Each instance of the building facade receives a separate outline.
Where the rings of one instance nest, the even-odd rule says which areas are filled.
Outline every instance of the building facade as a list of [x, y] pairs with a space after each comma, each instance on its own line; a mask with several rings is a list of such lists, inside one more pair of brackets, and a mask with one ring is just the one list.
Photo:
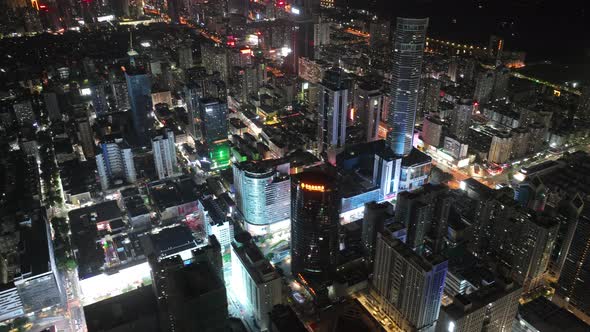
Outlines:
[[289, 219], [291, 212], [291, 185], [289, 175], [289, 163], [274, 166], [272, 165], [267, 166], [257, 162], [245, 162], [243, 163], [233, 163], [233, 169], [236, 203], [240, 211], [244, 216], [246, 223], [246, 230], [252, 233], [267, 233], [271, 231], [271, 225]]
[[106, 190], [115, 185], [126, 183], [135, 183], [137, 178], [133, 156], [131, 149], [122, 139], [108, 140], [100, 143], [100, 152], [96, 157], [96, 161], [98, 173], [102, 190]]
[[380, 233], [377, 235], [376, 254], [373, 273], [372, 286], [373, 294], [377, 299], [380, 310], [390, 317], [396, 325], [404, 331], [434, 331], [439, 312], [448, 266], [448, 262], [440, 256], [434, 256], [429, 260], [418, 255], [409, 247], [399, 240], [394, 238], [389, 234]]
[[336, 179], [323, 172], [304, 172], [292, 177], [291, 186], [291, 248], [292, 270], [294, 275], [301, 274], [307, 276], [313, 276], [326, 279], [331, 277], [338, 261], [339, 247], [338, 230], [339, 224], [338, 205], [339, 199]]
[[163, 135], [159, 135], [152, 139], [152, 151], [157, 173], [160, 180], [178, 174], [178, 165], [175, 146], [175, 138], [174, 133], [170, 130], [166, 130]]
[[412, 143], [418, 100], [422, 64], [428, 24], [428, 19], [397, 18], [396, 26], [394, 34], [394, 54], [390, 95], [391, 101], [387, 123], [389, 128], [387, 139], [388, 144], [395, 154], [403, 156], [409, 154], [412, 148]]

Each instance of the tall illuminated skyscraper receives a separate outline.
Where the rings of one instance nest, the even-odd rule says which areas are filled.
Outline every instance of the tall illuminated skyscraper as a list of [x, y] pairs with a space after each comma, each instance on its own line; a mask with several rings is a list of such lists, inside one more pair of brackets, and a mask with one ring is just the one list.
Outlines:
[[227, 122], [228, 111], [227, 104], [218, 99], [212, 98], [202, 98], [199, 102], [199, 114], [201, 126], [201, 135], [203, 143], [207, 147], [209, 154], [212, 168], [217, 168], [229, 166], [229, 145], [227, 144], [228, 138], [228, 120]]
[[339, 199], [336, 179], [324, 172], [303, 172], [292, 178], [291, 185], [291, 245], [292, 271], [294, 275], [301, 274], [305, 276], [325, 280], [331, 277], [338, 261], [339, 246], [338, 242], [339, 210], [338, 205]]
[[388, 145], [396, 155], [405, 156], [409, 154], [412, 148], [412, 141], [418, 100], [420, 79], [426, 35], [429, 19], [427, 18], [422, 19], [402, 18], [398, 16], [394, 36], [394, 52], [391, 87], [391, 101], [388, 119], [389, 131], [387, 137]]
[[217, 99], [208, 98], [204, 98], [199, 101], [201, 128], [201, 134], [205, 145], [209, 146], [213, 144], [214, 142], [222, 140], [227, 140], [228, 135], [227, 112], [227, 104]]
[[149, 128], [149, 115], [152, 110], [151, 85], [151, 80], [147, 73], [134, 70], [125, 72], [125, 74], [129, 96], [129, 101], [131, 109], [133, 129], [139, 142], [145, 143], [150, 138], [146, 135]]

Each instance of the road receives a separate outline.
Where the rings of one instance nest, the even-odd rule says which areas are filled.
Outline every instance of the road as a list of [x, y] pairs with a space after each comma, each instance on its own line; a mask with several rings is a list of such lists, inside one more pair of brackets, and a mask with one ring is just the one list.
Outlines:
[[87, 330], [85, 318], [82, 304], [80, 300], [81, 294], [77, 270], [64, 270], [59, 273], [62, 283], [66, 289], [66, 294], [67, 308], [71, 330], [77, 332], [86, 332]]
[[[451, 174], [453, 178], [448, 183], [449, 187], [453, 189], [458, 189], [461, 181], [472, 177], [487, 186], [494, 189], [499, 185], [510, 185], [517, 181], [511, 177], [521, 170], [520, 169], [552, 160], [557, 160], [563, 156], [563, 153], [551, 153], [548, 149], [538, 153], [534, 156], [529, 157], [516, 161], [504, 168], [500, 174], [492, 175], [488, 174], [486, 170], [481, 171], [482, 176], [476, 176], [471, 174], [468, 167], [460, 169], [452, 168], [441, 162], [438, 162], [433, 155], [433, 165], [445, 172]], [[587, 139], [579, 139], [572, 144], [565, 146], [565, 149], [571, 151], [580, 151], [590, 152], [590, 145]]]

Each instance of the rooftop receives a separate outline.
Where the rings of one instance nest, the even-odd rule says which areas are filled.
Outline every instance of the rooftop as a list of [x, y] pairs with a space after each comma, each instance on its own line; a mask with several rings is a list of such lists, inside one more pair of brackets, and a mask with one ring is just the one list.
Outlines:
[[191, 202], [196, 201], [199, 197], [195, 185], [190, 177], [180, 177], [182, 178], [169, 179], [148, 184], [149, 191], [154, 202], [160, 212], [162, 212], [169, 208]]
[[250, 238], [246, 243], [232, 242], [232, 249], [240, 260], [244, 267], [257, 284], [264, 283], [281, 277], [256, 245]]
[[468, 295], [464, 295], [460, 294], [455, 296], [454, 302], [448, 306], [440, 308], [443, 310], [451, 317], [457, 320], [468, 314], [476, 311], [507, 296], [509, 296], [516, 292], [516, 299], [520, 294], [521, 290], [521, 286], [511, 281], [496, 280], [495, 282], [488, 286], [483, 287], [476, 291]]
[[185, 225], [175, 225], [177, 226], [160, 229], [157, 233], [148, 234], [152, 248], [146, 249], [146, 253], [153, 252], [158, 257], [166, 257], [188, 249], [197, 247], [197, 243], [190, 230]]
[[170, 282], [174, 284], [174, 288], [177, 290], [176, 294], [188, 299], [193, 298], [197, 298], [204, 294], [221, 289], [225, 290], [225, 287], [223, 283], [213, 270], [208, 262], [195, 262], [177, 271], [174, 271], [170, 277]]
[[380, 235], [388, 244], [411, 264], [427, 272], [433, 270], [436, 265], [446, 262], [446, 258], [440, 255], [434, 255], [427, 258], [419, 255], [403, 242], [395, 238], [393, 238], [391, 234], [385, 233], [379, 233]]
[[84, 307], [84, 312], [89, 331], [110, 331], [115, 329], [154, 332], [159, 330], [156, 317], [158, 312], [156, 297], [151, 286], [145, 286], [122, 294], [90, 305]]
[[558, 306], [543, 296], [538, 298], [519, 307], [519, 316], [540, 331], [547, 332], [586, 332], [590, 329], [583, 321], [579, 320], [576, 316], [565, 309]]

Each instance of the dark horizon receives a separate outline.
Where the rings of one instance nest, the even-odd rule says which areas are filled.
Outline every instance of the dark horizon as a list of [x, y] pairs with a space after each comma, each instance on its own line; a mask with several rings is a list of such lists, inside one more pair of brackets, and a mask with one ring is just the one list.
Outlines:
[[[588, 20], [589, 4], [571, 1], [565, 1], [559, 6], [552, 5], [548, 0], [497, 0], [491, 1], [479, 0], [458, 0], [442, 1], [428, 0], [406, 1], [376, 0], [376, 11], [391, 19], [397, 16], [430, 17], [429, 35], [439, 38], [481, 44], [486, 44], [490, 35], [495, 34], [505, 38], [507, 50], [526, 51], [528, 60], [533, 61], [550, 60], [566, 64], [581, 64], [590, 58], [590, 39], [585, 32], [590, 31], [590, 21]], [[352, 0], [351, 5], [362, 7], [366, 1]]]

